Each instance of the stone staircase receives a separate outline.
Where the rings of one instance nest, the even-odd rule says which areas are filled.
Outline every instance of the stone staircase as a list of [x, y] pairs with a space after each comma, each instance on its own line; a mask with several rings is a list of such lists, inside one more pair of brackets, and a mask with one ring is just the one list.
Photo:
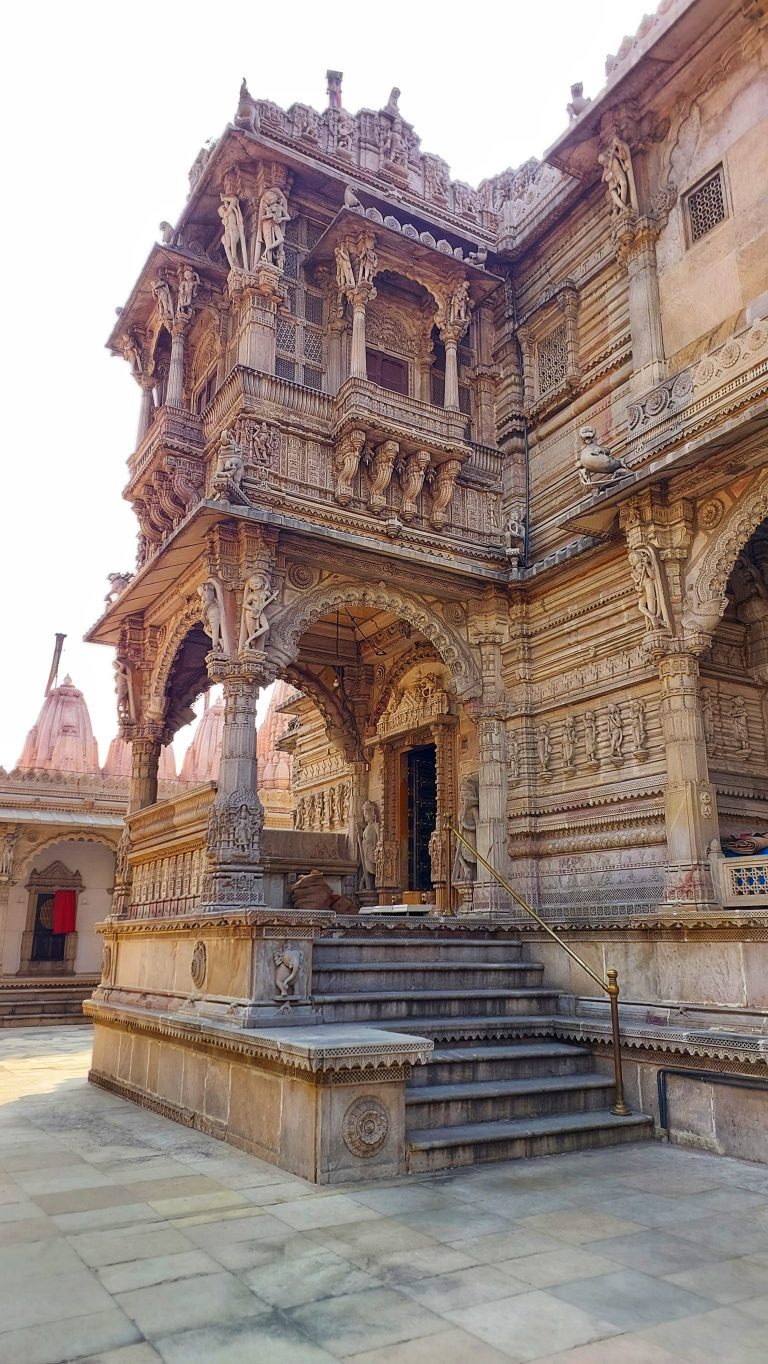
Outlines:
[[522, 943], [505, 930], [463, 924], [454, 929], [432, 919], [362, 928], [361, 920], [354, 920], [314, 943], [313, 1000], [325, 1023], [370, 1025], [430, 1037], [436, 1045], [430, 1061], [415, 1068], [406, 1090], [406, 1136], [410, 1171], [429, 1171], [493, 1160], [551, 1154], [641, 1139], [651, 1134], [652, 1120], [644, 1115], [614, 1116], [610, 1111], [614, 1090], [612, 1078], [596, 1071], [590, 1050], [556, 1039], [559, 991], [543, 983], [543, 965], [527, 959]]
[[70, 979], [35, 977], [14, 979], [0, 982], [0, 1028], [15, 1028], [29, 1026], [52, 1026], [62, 1024], [86, 1024], [91, 1021], [84, 1016], [82, 1007], [85, 1000], [90, 998], [99, 980], [98, 976]]

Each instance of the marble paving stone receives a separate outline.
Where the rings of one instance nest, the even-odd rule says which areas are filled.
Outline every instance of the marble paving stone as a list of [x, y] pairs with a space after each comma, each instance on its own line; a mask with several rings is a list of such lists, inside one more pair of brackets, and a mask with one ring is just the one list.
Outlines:
[[768, 1323], [768, 1294], [748, 1299], [741, 1302], [740, 1307], [749, 1316]]
[[275, 1307], [285, 1309], [343, 1294], [351, 1294], [380, 1286], [377, 1279], [330, 1251], [310, 1252], [306, 1255], [262, 1264], [240, 1274], [241, 1279], [259, 1298]]
[[758, 1217], [748, 1214], [744, 1216], [721, 1213], [685, 1222], [675, 1228], [675, 1235], [684, 1240], [693, 1242], [699, 1248], [703, 1246], [716, 1252], [724, 1259], [755, 1253], [768, 1253], [768, 1222], [762, 1222]]
[[212, 1192], [182, 1195], [159, 1199], [150, 1198], [147, 1200], [158, 1215], [169, 1218], [176, 1218], [195, 1213], [205, 1213], [242, 1207], [244, 1203], [242, 1196], [237, 1192], [222, 1189]]
[[497, 1215], [484, 1208], [477, 1208], [461, 1202], [451, 1200], [448, 1206], [439, 1209], [419, 1211], [401, 1215], [399, 1219], [407, 1226], [426, 1235], [453, 1243], [466, 1239], [503, 1233], [510, 1228], [510, 1220]]
[[289, 1202], [301, 1199], [309, 1194], [316, 1194], [315, 1186], [292, 1182], [286, 1182], [284, 1171], [275, 1170], [275, 1182], [246, 1187], [238, 1190], [242, 1195], [243, 1199], [258, 1206], [268, 1206], [275, 1203]]
[[10, 1278], [0, 1283], [0, 1318], [5, 1332], [47, 1322], [52, 1322], [108, 1310], [113, 1306], [113, 1302], [96, 1277], [81, 1264], [79, 1269], [50, 1275], [46, 1277], [44, 1294], [40, 1292], [40, 1284], [34, 1272], [30, 1271], [26, 1276]]
[[713, 1305], [711, 1301], [667, 1282], [629, 1269], [623, 1269], [611, 1273], [551, 1287], [551, 1293], [562, 1301], [568, 1302], [605, 1319], [624, 1331], [635, 1330], [660, 1322], [667, 1322], [699, 1312], [705, 1312]]
[[348, 1357], [347, 1364], [509, 1364], [509, 1355], [504, 1354], [463, 1331], [455, 1328], [406, 1342], [365, 1351]]
[[627, 1219], [622, 1219], [605, 1212], [596, 1212], [590, 1209], [573, 1208], [557, 1212], [538, 1214], [521, 1220], [520, 1225], [526, 1229], [551, 1235], [560, 1241], [570, 1244], [585, 1244], [593, 1241], [647, 1229], [641, 1223]]
[[113, 1307], [108, 1310], [29, 1327], [21, 1330], [4, 1331], [0, 1335], [0, 1364], [64, 1364], [68, 1361], [79, 1360], [95, 1351], [106, 1351], [140, 1341], [140, 1332], [120, 1309]]
[[2, 1231], [2, 1241], [4, 1245], [39, 1241], [59, 1235], [58, 1230], [53, 1220], [42, 1215], [40, 1216], [4, 1224]]
[[165, 1364], [335, 1364], [335, 1357], [308, 1339], [302, 1331], [291, 1325], [281, 1314], [273, 1313], [253, 1320], [244, 1320], [231, 1324], [218, 1324], [199, 1329], [161, 1337], [157, 1342], [157, 1349]]
[[617, 1328], [607, 1321], [557, 1299], [547, 1292], [534, 1291], [506, 1299], [449, 1312], [446, 1316], [469, 1333], [498, 1348], [517, 1364], [526, 1364], [537, 1359], [546, 1351], [561, 1351], [619, 1333]]
[[55, 1215], [50, 1219], [63, 1234], [74, 1234], [87, 1231], [114, 1230], [136, 1224], [156, 1223], [160, 1220], [155, 1210], [145, 1203], [116, 1204], [108, 1207]]
[[530, 1286], [491, 1266], [483, 1265], [463, 1269], [401, 1284], [400, 1290], [429, 1309], [438, 1313], [508, 1297], [515, 1292], [527, 1292]]
[[[445, 1206], [447, 1190], [420, 1184], [407, 1184], [401, 1187], [395, 1185], [380, 1189], [374, 1188], [354, 1193], [355, 1201], [373, 1209], [385, 1216], [399, 1216], [404, 1213], [440, 1208]], [[454, 1196], [452, 1188], [449, 1193]]]
[[108, 1291], [113, 1294], [160, 1283], [210, 1273], [221, 1273], [221, 1264], [200, 1250], [190, 1250], [182, 1252], [104, 1266], [97, 1271], [98, 1279]]
[[221, 1324], [263, 1313], [266, 1307], [246, 1286], [231, 1274], [221, 1271], [216, 1274], [201, 1275], [115, 1294], [115, 1301], [145, 1335], [154, 1341], [160, 1336], [206, 1325]]
[[238, 1272], [264, 1265], [275, 1265], [289, 1261], [293, 1257], [299, 1258], [317, 1255], [321, 1256], [327, 1253], [325, 1246], [286, 1226], [277, 1236], [239, 1241], [224, 1241], [206, 1246], [208, 1254], [227, 1269]]
[[347, 1258], [361, 1254], [385, 1255], [390, 1252], [399, 1252], [437, 1245], [435, 1238], [414, 1229], [395, 1219], [378, 1218], [374, 1215], [372, 1220], [313, 1229], [311, 1234], [314, 1239], [337, 1250]]
[[675, 1284], [719, 1304], [725, 1305], [768, 1292], [768, 1268], [744, 1257], [722, 1261], [718, 1261], [665, 1276], [666, 1282]]
[[658, 1277], [674, 1274], [685, 1268], [691, 1268], [712, 1263], [720, 1257], [717, 1251], [673, 1235], [665, 1229], [651, 1229], [628, 1235], [590, 1243], [590, 1251], [622, 1265]]
[[294, 1230], [267, 1213], [252, 1214], [229, 1218], [225, 1217], [210, 1218], [200, 1222], [192, 1220], [176, 1223], [177, 1227], [191, 1241], [207, 1250], [222, 1245], [230, 1245], [238, 1241], [268, 1240], [282, 1237], [286, 1238], [295, 1234]]
[[[0, 1209], [0, 1226], [14, 1222], [19, 1222], [39, 1217], [42, 1210], [37, 1202], [25, 1198], [18, 1202], [5, 1204]], [[2, 1232], [0, 1232], [0, 1239], [2, 1239]]]
[[583, 1278], [588, 1278], [607, 1273], [614, 1267], [611, 1260], [584, 1248], [568, 1246], [558, 1250], [497, 1262], [495, 1267], [528, 1287], [545, 1288]]
[[273, 1215], [298, 1230], [302, 1230], [349, 1224], [377, 1219], [379, 1215], [374, 1209], [364, 1206], [353, 1198], [343, 1194], [336, 1194], [310, 1200], [296, 1200], [273, 1208]]
[[64, 1167], [56, 1171], [50, 1169], [21, 1172], [17, 1174], [16, 1179], [20, 1186], [32, 1198], [40, 1194], [49, 1194], [78, 1189], [87, 1189], [106, 1186], [114, 1188], [114, 1182], [86, 1162], [81, 1165]]
[[289, 1310], [286, 1317], [331, 1353], [343, 1358], [362, 1350], [433, 1334], [446, 1328], [443, 1320], [395, 1290], [381, 1288], [340, 1296]]
[[205, 1175], [191, 1174], [186, 1168], [182, 1176], [138, 1180], [133, 1183], [134, 1200], [155, 1203], [160, 1200], [177, 1199], [188, 1196], [217, 1195], [228, 1194], [217, 1181], [209, 1179]]
[[69, 1242], [86, 1264], [95, 1267], [171, 1254], [192, 1249], [188, 1239], [172, 1227], [160, 1225], [139, 1228], [131, 1227], [120, 1230], [89, 1232], [69, 1236]]
[[417, 1282], [421, 1279], [454, 1272], [473, 1267], [473, 1259], [454, 1247], [434, 1243], [427, 1247], [388, 1253], [382, 1256], [372, 1255], [363, 1257], [359, 1262], [361, 1266], [376, 1274], [383, 1283], [396, 1287]]
[[36, 1194], [32, 1196], [35, 1203], [42, 1211], [49, 1215], [54, 1215], [130, 1205], [136, 1202], [133, 1191], [129, 1188], [117, 1185], [110, 1185], [91, 1188], [81, 1188], [48, 1194]]
[[517, 1223], [511, 1222], [506, 1232], [476, 1238], [472, 1237], [461, 1241], [461, 1251], [476, 1263], [490, 1263], [562, 1249], [563, 1243], [551, 1235], [532, 1230], [528, 1227], [522, 1227]]
[[17, 1280], [24, 1280], [33, 1275], [45, 1281], [48, 1276], [83, 1270], [83, 1260], [64, 1238], [51, 1238], [39, 1244], [33, 1242], [10, 1246], [0, 1243], [0, 1285], [5, 1286]]
[[639, 1333], [641, 1337], [680, 1356], [688, 1364], [765, 1364], [768, 1353], [766, 1346], [766, 1326], [752, 1318], [739, 1306], [722, 1308], [644, 1329]]
[[157, 1364], [161, 1357], [150, 1343], [143, 1342], [139, 1344], [126, 1346], [113, 1350], [91, 1355], [84, 1359], [79, 1360], [77, 1364]]
[[535, 1364], [686, 1364], [679, 1355], [670, 1353], [662, 1347], [645, 1340], [637, 1334], [633, 1333], [596, 1342], [561, 1353], [546, 1356], [537, 1360]]

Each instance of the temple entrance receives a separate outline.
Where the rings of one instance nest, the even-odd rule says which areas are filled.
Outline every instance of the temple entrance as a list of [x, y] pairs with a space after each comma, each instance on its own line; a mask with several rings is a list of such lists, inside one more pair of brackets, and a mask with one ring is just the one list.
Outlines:
[[433, 742], [411, 749], [406, 756], [407, 794], [407, 846], [408, 888], [412, 891], [429, 891], [432, 887], [432, 876], [429, 849], [429, 840], [436, 826], [437, 814], [437, 786], [436, 747]]

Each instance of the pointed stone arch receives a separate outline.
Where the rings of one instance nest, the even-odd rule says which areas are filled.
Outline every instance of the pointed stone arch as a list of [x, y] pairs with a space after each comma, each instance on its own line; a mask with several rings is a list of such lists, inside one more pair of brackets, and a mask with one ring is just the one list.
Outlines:
[[343, 582], [321, 586], [305, 594], [272, 619], [268, 654], [276, 672], [283, 672], [298, 657], [301, 638], [315, 621], [344, 605], [362, 605], [386, 611], [406, 621], [421, 633], [432, 645], [449, 672], [451, 688], [460, 701], [480, 695], [481, 687], [480, 675], [466, 644], [439, 616], [417, 599], [395, 589], [388, 583], [368, 584]]
[[753, 533], [768, 516], [768, 472], [763, 472], [757, 478], [752, 488], [738, 498], [715, 531], [708, 546], [692, 565], [687, 576], [684, 622], [686, 628], [709, 633], [715, 629], [727, 605], [726, 587], [738, 556]]

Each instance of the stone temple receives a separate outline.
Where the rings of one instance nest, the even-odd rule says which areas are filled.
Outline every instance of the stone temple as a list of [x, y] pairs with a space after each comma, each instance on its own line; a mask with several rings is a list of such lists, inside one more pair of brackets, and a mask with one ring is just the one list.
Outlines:
[[[765, 6], [745, 0], [665, 0], [608, 62], [605, 89], [589, 100], [574, 86], [567, 128], [545, 155], [470, 187], [422, 147], [397, 88], [380, 109], [345, 110], [340, 72], [328, 72], [328, 108], [279, 107], [241, 88], [234, 121], [196, 156], [180, 221], [163, 226], [108, 341], [139, 385], [142, 411], [126, 489], [140, 527], [136, 570], [88, 636], [115, 649], [120, 732], [132, 751], [129, 806], [103, 938], [102, 980], [86, 1008], [95, 1025], [93, 1082], [319, 1182], [348, 1181], [633, 1139], [660, 1128], [713, 1149], [765, 1159], [768, 968], [768, 459], [768, 116]], [[218, 779], [158, 800], [159, 755], [211, 684], [223, 688]], [[254, 725], [259, 691], [277, 680], [286, 685], [274, 712], [274, 754], [262, 784]], [[617, 969], [626, 1104], [615, 1091], [610, 1035]]]

